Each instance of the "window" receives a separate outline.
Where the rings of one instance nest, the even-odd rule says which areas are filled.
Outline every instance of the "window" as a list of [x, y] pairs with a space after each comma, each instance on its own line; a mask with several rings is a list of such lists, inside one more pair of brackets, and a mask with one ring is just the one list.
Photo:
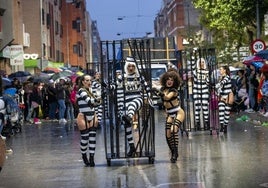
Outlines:
[[79, 18], [75, 19], [77, 20], [72, 21], [72, 28], [77, 30], [77, 32], [80, 32], [81, 30], [81, 19]]
[[62, 0], [59, 0], [59, 10], [61, 10], [62, 6]]
[[45, 23], [45, 13], [43, 8], [42, 10], [42, 25], [46, 24]]
[[72, 21], [72, 28], [75, 29], [77, 28], [76, 20]]
[[60, 51], [58, 50], [56, 50], [56, 61], [59, 62], [60, 62]]
[[46, 52], [46, 46], [43, 42], [43, 54], [41, 55], [46, 56], [47, 55]]
[[76, 22], [77, 26], [76, 30], [78, 31], [76, 32], [80, 32], [81, 30], [81, 19], [79, 18], [77, 18]]
[[76, 54], [78, 53], [78, 46], [77, 45], [73, 45], [73, 53], [77, 53]]
[[63, 35], [63, 27], [64, 26], [60, 25], [60, 37], [64, 36]]
[[51, 18], [49, 14], [47, 14], [47, 27], [49, 30], [51, 22]]
[[59, 34], [60, 30], [58, 21], [56, 21], [55, 24], [55, 33], [58, 34]]
[[83, 56], [83, 46], [81, 42], [78, 42], [78, 54], [80, 57]]

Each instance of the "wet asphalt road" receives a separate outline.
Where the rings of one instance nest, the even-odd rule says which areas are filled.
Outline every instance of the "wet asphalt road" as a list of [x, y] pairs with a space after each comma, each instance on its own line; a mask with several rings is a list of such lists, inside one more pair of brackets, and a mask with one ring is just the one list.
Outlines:
[[82, 188], [87, 187], [102, 188], [106, 187], [125, 188], [140, 188], [144, 187], [175, 188], [245, 188], [268, 187], [268, 128], [255, 125], [251, 122], [235, 121], [236, 116], [232, 116], [229, 129], [228, 134], [223, 136], [210, 136], [208, 132], [203, 131], [197, 132], [190, 132], [189, 137], [184, 136], [180, 136], [179, 151], [179, 158], [176, 164], [170, 163], [168, 150], [164, 135], [164, 115], [163, 111], [157, 111], [155, 116], [157, 124], [155, 134], [156, 140], [154, 164], [150, 164], [147, 158], [137, 158], [114, 160], [111, 161], [111, 166], [107, 165], [105, 154], [103, 134], [103, 130], [98, 130], [97, 148], [95, 158], [96, 167], [84, 167], [81, 158], [79, 147], [80, 135], [76, 127], [71, 124], [59, 124], [55, 122], [45, 122], [41, 125], [24, 125], [22, 132], [8, 139], [6, 142], [8, 148], [12, 148], [13, 153], [8, 154], [2, 171], [0, 174], [0, 188]]

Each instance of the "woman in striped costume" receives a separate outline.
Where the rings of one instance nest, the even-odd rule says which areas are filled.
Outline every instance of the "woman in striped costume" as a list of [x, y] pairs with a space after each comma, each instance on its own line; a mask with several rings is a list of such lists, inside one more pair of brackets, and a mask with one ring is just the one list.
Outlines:
[[[99, 105], [100, 105], [101, 101], [101, 100], [97, 98], [92, 94], [91, 87], [91, 76], [87, 75], [83, 75], [85, 76], [82, 76], [79, 82], [77, 96], [76, 95], [79, 112], [77, 119], [77, 123], [80, 131], [81, 136], [80, 147], [81, 152], [83, 161], [85, 164], [85, 166], [88, 166], [95, 167], [94, 158], [96, 143], [96, 137], [97, 119], [94, 108]], [[89, 160], [88, 162], [87, 152], [89, 148], [89, 153], [90, 155]]]
[[180, 106], [180, 102], [178, 97], [179, 93], [178, 92], [178, 88], [180, 84], [180, 78], [177, 72], [173, 70], [165, 73], [161, 76], [160, 81], [162, 87], [159, 93], [163, 101], [163, 104], [165, 108], [167, 114], [165, 128], [165, 134], [167, 143], [171, 151], [171, 162], [174, 163], [177, 161], [178, 155], [178, 145], [179, 141], [178, 134], [179, 129], [185, 117], [185, 115], [184, 111]]
[[194, 78], [193, 93], [193, 97], [195, 109], [195, 113], [196, 125], [197, 130], [201, 130], [200, 118], [201, 116], [201, 111], [202, 109], [202, 113], [204, 122], [204, 130], [209, 130], [210, 125], [209, 124], [209, 76], [209, 72], [207, 68], [207, 65], [204, 58], [199, 58], [196, 63], [192, 63], [192, 69]]
[[230, 71], [228, 66], [221, 66], [219, 69], [221, 77], [220, 81], [216, 85], [217, 94], [219, 95], [219, 101], [218, 105], [219, 109], [219, 116], [220, 130], [221, 134], [222, 132], [227, 133], [227, 127], [229, 122], [231, 107], [233, 103], [234, 99], [234, 95], [232, 91], [232, 85], [230, 75]]
[[124, 71], [125, 71], [123, 78], [124, 97], [125, 101], [125, 114], [122, 118], [125, 123], [126, 127], [126, 135], [130, 148], [127, 154], [128, 157], [132, 157], [135, 152], [134, 139], [133, 141], [132, 128], [133, 118], [135, 115], [141, 108], [143, 104], [142, 91], [142, 85], [146, 85], [144, 80], [142, 80], [135, 62], [133, 58], [131, 57], [127, 57], [125, 61]]

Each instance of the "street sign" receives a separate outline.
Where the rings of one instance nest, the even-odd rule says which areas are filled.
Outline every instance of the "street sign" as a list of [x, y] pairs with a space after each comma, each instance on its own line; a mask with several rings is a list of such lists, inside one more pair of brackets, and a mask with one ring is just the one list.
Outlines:
[[266, 49], [266, 45], [264, 41], [260, 39], [258, 39], [254, 40], [251, 44], [251, 49], [252, 53], [256, 53], [262, 50]]

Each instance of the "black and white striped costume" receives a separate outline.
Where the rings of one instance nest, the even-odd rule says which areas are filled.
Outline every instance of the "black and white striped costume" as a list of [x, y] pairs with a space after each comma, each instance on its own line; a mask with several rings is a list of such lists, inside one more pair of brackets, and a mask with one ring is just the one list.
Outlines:
[[[92, 121], [94, 117], [95, 111], [94, 107], [95, 103], [95, 97], [94, 99], [93, 95], [90, 95], [90, 91], [84, 88], [80, 88], [78, 91], [76, 96], [79, 110], [79, 112], [83, 113], [85, 116], [87, 121]], [[93, 127], [83, 130], [80, 131], [81, 135], [80, 148], [82, 154], [86, 154], [88, 148], [90, 154], [94, 154], [95, 153], [96, 143], [96, 127], [93, 126]]]
[[231, 79], [229, 75], [226, 75], [221, 78], [221, 80], [216, 85], [217, 92], [219, 96], [219, 100], [220, 99], [218, 104], [219, 110], [219, 122], [221, 127], [221, 131], [223, 131], [224, 126], [226, 128], [229, 122], [230, 117], [231, 105], [227, 104], [224, 100], [226, 100], [228, 99], [228, 95], [231, 91], [232, 93], [232, 84]]
[[[125, 115], [132, 119], [136, 112], [140, 110], [143, 104], [143, 100], [141, 90], [141, 80], [140, 76], [136, 73], [132, 74], [125, 74], [124, 77], [124, 85], [123, 83], [125, 95], [124, 97], [125, 101]], [[133, 141], [132, 130], [132, 125], [128, 125], [126, 128], [126, 134], [129, 144], [134, 143]]]
[[[205, 61], [203, 58], [199, 58], [196, 63], [192, 62], [191, 66], [192, 68], [194, 80], [193, 81], [193, 97], [195, 109], [195, 117], [198, 128], [200, 128], [200, 122], [201, 110], [202, 108], [203, 118], [205, 122], [205, 126], [209, 126], [209, 78], [209, 72]], [[203, 70], [200, 66], [201, 61], [204, 61], [204, 66]]]
[[[145, 81], [140, 75], [138, 69], [134, 60], [132, 57], [128, 57], [125, 61], [124, 72], [123, 77], [119, 76], [116, 79], [116, 87], [115, 84], [111, 84], [111, 89], [116, 89], [117, 101], [116, 101], [118, 106], [117, 106], [119, 111], [123, 110], [122, 111], [121, 115], [123, 115], [122, 118], [125, 123], [127, 141], [128, 141], [130, 148], [129, 153], [128, 151], [127, 156], [131, 156], [134, 154], [135, 150], [133, 137], [132, 132], [132, 121], [135, 114], [141, 109], [143, 105], [144, 95], [143, 90], [147, 90], [148, 91], [150, 89]], [[132, 72], [129, 71], [128, 67], [133, 67], [129, 70], [134, 71]]]
[[118, 75], [117, 79], [116, 77], [116, 82], [115, 84], [111, 84], [110, 88], [115, 91], [116, 98], [116, 102], [118, 114], [121, 118], [124, 114], [124, 98], [125, 100], [124, 93], [124, 89], [123, 84], [122, 75]]
[[[97, 97], [95, 98], [101, 98], [102, 89], [101, 84], [99, 80], [94, 79], [93, 81], [92, 79], [92, 85], [91, 83], [92, 91], [93, 95]], [[103, 111], [103, 105], [101, 104], [95, 107], [95, 112], [97, 116], [99, 124], [101, 123]]]

